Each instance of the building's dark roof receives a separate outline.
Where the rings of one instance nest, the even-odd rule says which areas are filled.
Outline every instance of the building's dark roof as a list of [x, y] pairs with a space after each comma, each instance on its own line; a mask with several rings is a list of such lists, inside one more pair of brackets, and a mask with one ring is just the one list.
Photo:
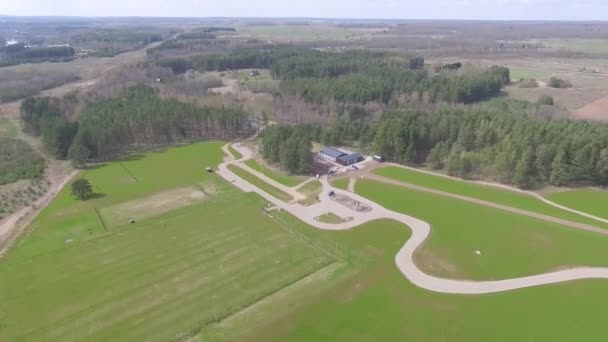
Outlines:
[[338, 159], [344, 161], [349, 161], [356, 160], [364, 158], [363, 157], [360, 153], [356, 152], [348, 155], [342, 156], [336, 159]]
[[347, 154], [333, 147], [326, 147], [319, 152], [334, 158], [338, 158], [346, 155]]

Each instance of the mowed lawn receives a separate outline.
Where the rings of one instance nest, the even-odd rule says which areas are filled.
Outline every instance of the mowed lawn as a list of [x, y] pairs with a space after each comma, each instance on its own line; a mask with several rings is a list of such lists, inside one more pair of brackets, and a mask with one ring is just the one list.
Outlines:
[[[480, 280], [493, 280], [532, 275], [557, 269], [568, 266], [608, 266], [608, 235], [585, 231], [484, 206], [428, 193], [410, 190], [368, 180], [360, 180], [356, 185], [356, 192], [378, 203], [391, 210], [404, 213], [431, 223], [431, 236], [415, 254], [416, 261], [420, 268], [429, 273], [445, 277]], [[475, 254], [478, 249], [482, 255]]]
[[418, 288], [407, 281], [395, 266], [394, 256], [410, 236], [409, 229], [398, 222], [385, 220], [372, 222], [352, 230], [336, 232], [313, 230], [287, 215], [286, 220], [308, 237], [331, 250], [335, 247], [346, 257], [347, 265], [308, 286], [294, 289], [286, 297], [279, 296], [272, 301], [231, 319], [221, 325], [211, 327], [196, 340], [201, 342], [230, 340], [259, 342], [278, 341], [436, 341], [442, 342], [499, 341], [602, 341], [606, 335], [604, 312], [608, 302], [608, 280], [579, 281], [479, 296], [439, 294]]
[[270, 178], [284, 185], [289, 187], [293, 187], [301, 183], [307, 179], [303, 176], [294, 176], [288, 175], [280, 171], [273, 170], [263, 165], [255, 159], [250, 159], [245, 162], [246, 165]]
[[[204, 172], [205, 165], [217, 166], [222, 157], [219, 143], [205, 143], [137, 156], [121, 162], [113, 162], [84, 173], [100, 195], [83, 203], [74, 200], [66, 188], [35, 221], [31, 230], [0, 263], [0, 341], [167, 341], [187, 338], [204, 331], [213, 322], [224, 318], [334, 262], [334, 258], [262, 212], [266, 202], [254, 194], [244, 194], [215, 175]], [[97, 215], [103, 208], [172, 189], [211, 183], [216, 191], [195, 203], [157, 215], [153, 213], [134, 224], [125, 224], [104, 228]]]
[[431, 175], [424, 173], [393, 166], [379, 168], [373, 171], [374, 174], [396, 180], [429, 188], [451, 193], [475, 198], [508, 206], [563, 219], [587, 224], [608, 229], [608, 224], [557, 208], [543, 202], [538, 199], [531, 196], [513, 191], [505, 190], [490, 186], [486, 186], [464, 181], [451, 179], [444, 177]]
[[334, 187], [339, 189], [346, 190], [348, 189], [349, 179], [348, 177], [341, 177], [343, 178], [332, 179], [330, 182], [330, 184]]
[[608, 219], [608, 191], [604, 191], [599, 189], [577, 189], [566, 191], [553, 193], [546, 196], [550, 200], [562, 205], [581, 211], [603, 218]]
[[236, 165], [229, 165], [228, 168], [237, 175], [271, 195], [283, 201], [288, 202], [294, 199], [292, 196], [277, 188], [267, 183], [246, 170]]

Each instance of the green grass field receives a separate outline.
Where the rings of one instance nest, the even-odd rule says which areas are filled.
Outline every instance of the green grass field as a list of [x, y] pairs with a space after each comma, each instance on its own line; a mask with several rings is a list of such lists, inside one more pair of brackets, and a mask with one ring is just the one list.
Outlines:
[[277, 188], [265, 182], [259, 178], [242, 168], [235, 165], [229, 165], [228, 168], [233, 172], [242, 178], [253, 184], [264, 191], [280, 200], [287, 202], [294, 200], [292, 196]]
[[241, 153], [236, 150], [231, 146], [228, 147], [228, 148], [230, 152], [233, 156], [234, 158], [238, 160], [242, 158], [244, 156]]
[[322, 186], [321, 182], [315, 179], [299, 187], [297, 191], [307, 196], [304, 200], [297, 201], [304, 206], [311, 205], [318, 202], [318, 196], [321, 192]]
[[348, 189], [349, 179], [348, 177], [344, 177], [342, 178], [332, 179], [330, 182], [330, 184], [334, 187], [339, 189], [346, 190]]
[[286, 186], [291, 187], [296, 186], [306, 180], [306, 177], [302, 176], [294, 176], [288, 175], [282, 172], [271, 169], [263, 165], [255, 159], [250, 159], [245, 162], [246, 165], [270, 178]]
[[409, 230], [397, 222], [385, 220], [372, 222], [352, 230], [336, 232], [313, 230], [285, 213], [279, 213], [286, 222], [319, 245], [329, 250], [336, 248], [344, 255], [345, 264], [309, 286], [296, 288], [243, 314], [205, 330], [197, 341], [402, 341], [592, 341], [603, 338], [605, 331], [604, 309], [608, 303], [605, 293], [608, 289], [608, 282], [599, 280], [573, 282], [488, 295], [472, 296], [438, 294], [415, 287], [405, 279], [395, 266], [394, 256], [409, 236]]
[[[404, 213], [429, 222], [432, 227], [431, 237], [416, 254], [416, 260], [420, 267], [429, 273], [448, 277], [470, 279], [502, 279], [530, 275], [553, 270], [570, 265], [608, 266], [608, 235], [584, 231], [483, 206], [437, 195], [404, 189], [395, 186], [367, 180], [359, 180], [356, 185], [356, 192], [390, 209]], [[481, 250], [482, 255], [475, 255], [476, 250]]]
[[604, 228], [608, 228], [608, 224], [581, 216], [558, 208], [545, 203], [531, 196], [512, 191], [504, 190], [489, 186], [480, 185], [464, 181], [456, 180], [392, 166], [388, 167], [380, 168], [373, 171], [375, 174], [400, 181], [443, 191], [456, 194], [480, 199], [516, 208], [577, 222], [584, 223]]
[[342, 223], [346, 220], [342, 218], [331, 212], [329, 212], [320, 216], [319, 215], [318, 221], [326, 223], [335, 224]]
[[[0, 341], [163, 341], [184, 339], [204, 331], [210, 323], [230, 315], [335, 262], [335, 258], [265, 214], [262, 210], [266, 202], [255, 194], [244, 194], [215, 175], [204, 172], [205, 165], [217, 166], [222, 158], [220, 143], [205, 143], [137, 156], [89, 170], [81, 174], [93, 183], [99, 195], [85, 202], [78, 202], [71, 197], [68, 187], [35, 220], [30, 231], [0, 263]], [[170, 189], [197, 187], [216, 190], [207, 197], [164, 213], [152, 212], [136, 223], [104, 227], [97, 213], [111, 207], [165, 194]], [[170, 197], [164, 201], [169, 205], [175, 199]]]
[[546, 196], [550, 200], [562, 205], [581, 211], [603, 218], [608, 219], [608, 192], [597, 189], [578, 189], [574, 190], [553, 193]]

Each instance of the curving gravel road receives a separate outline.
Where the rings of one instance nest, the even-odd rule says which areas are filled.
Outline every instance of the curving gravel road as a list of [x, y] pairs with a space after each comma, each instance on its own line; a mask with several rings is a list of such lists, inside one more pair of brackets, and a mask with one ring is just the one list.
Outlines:
[[[406, 278], [417, 286], [431, 291], [455, 294], [481, 294], [508, 291], [523, 288], [583, 279], [608, 279], [608, 268], [581, 267], [525, 277], [493, 281], [473, 281], [446, 279], [429, 275], [418, 269], [413, 260], [414, 251], [429, 237], [431, 227], [428, 223], [410, 216], [391, 211], [354, 193], [347, 194], [352, 198], [371, 207], [371, 212], [360, 213], [352, 210], [330, 199], [328, 195], [328, 191], [343, 192], [330, 185], [326, 177], [320, 178], [324, 189], [319, 197], [321, 202], [307, 207], [297, 204], [285, 203], [251, 184], [230, 171], [226, 166], [244, 161], [251, 158], [251, 152], [248, 148], [235, 144], [231, 146], [244, 156], [238, 160], [229, 160], [219, 165], [217, 174], [233, 184], [244, 192], [255, 192], [277, 207], [284, 209], [301, 220], [314, 227], [327, 230], [342, 230], [351, 229], [367, 222], [380, 219], [394, 219], [410, 227], [412, 234], [410, 238], [398, 252], [395, 258], [397, 267]], [[330, 211], [343, 218], [352, 217], [350, 221], [337, 224], [330, 224], [317, 221], [315, 218]], [[227, 155], [232, 156], [228, 149], [228, 144], [223, 147]]]

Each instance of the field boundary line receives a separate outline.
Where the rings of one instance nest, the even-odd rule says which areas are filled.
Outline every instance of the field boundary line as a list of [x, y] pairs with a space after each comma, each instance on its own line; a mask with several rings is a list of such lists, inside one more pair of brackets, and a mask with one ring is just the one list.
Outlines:
[[98, 209], [96, 208], [94, 208], [94, 209], [99, 220], [102, 225], [102, 226], [106, 232], [109, 232], [103, 219]]
[[317, 249], [331, 258], [337, 261], [339, 260], [344, 261], [344, 256], [340, 255], [336, 252], [337, 253], [332, 253], [320, 246], [311, 241], [308, 237], [301, 233], [288, 228], [288, 224], [281, 219], [275, 216], [268, 214], [271, 218], [277, 222], [282, 228], [295, 235], [302, 240], [311, 246]]
[[196, 328], [184, 333], [180, 336], [175, 337], [172, 341], [177, 342], [187, 341], [198, 335], [208, 326], [212, 324], [218, 324], [235, 315], [253, 306], [267, 298], [272, 296], [322, 270], [339, 262], [335, 260], [330, 260], [329, 262], [311, 271], [306, 272], [290, 281], [271, 290], [263, 293], [254, 298], [253, 300], [246, 304], [222, 314], [215, 318], [209, 318], [204, 321]]
[[119, 162], [119, 163], [124, 170], [136, 181], [134, 182], [139, 182], [139, 181], [131, 172], [122, 162]]

